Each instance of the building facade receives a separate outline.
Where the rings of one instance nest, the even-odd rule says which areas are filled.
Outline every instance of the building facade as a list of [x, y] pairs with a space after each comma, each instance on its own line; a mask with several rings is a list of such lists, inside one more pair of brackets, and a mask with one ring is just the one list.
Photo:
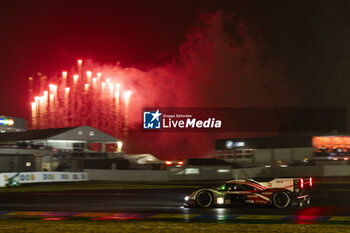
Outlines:
[[298, 136], [296, 137], [276, 137], [254, 138], [237, 138], [217, 140], [216, 143], [216, 158], [225, 160], [229, 162], [241, 164], [255, 163], [256, 164], [268, 164], [278, 162], [289, 163], [295, 161], [300, 161], [306, 158], [311, 158], [313, 154], [314, 149], [312, 145], [312, 136]]
[[326, 161], [331, 161], [334, 165], [334, 161], [342, 161], [348, 163], [350, 156], [350, 135], [322, 135], [320, 136], [290, 136], [272, 137], [250, 138], [236, 138], [216, 140], [216, 158], [225, 160], [232, 163], [246, 164], [250, 163], [263, 164], [267, 164], [277, 162], [287, 163], [298, 162], [305, 160]]
[[[7, 171], [37, 171], [44, 170], [48, 171], [65, 170], [75, 171], [84, 169], [84, 166], [95, 167], [110, 167], [110, 163], [122, 156], [122, 141], [94, 128], [87, 126], [82, 126], [78, 127], [73, 127], [31, 130], [20, 132], [9, 132], [0, 134], [0, 172]], [[119, 164], [124, 162], [119, 161]]]

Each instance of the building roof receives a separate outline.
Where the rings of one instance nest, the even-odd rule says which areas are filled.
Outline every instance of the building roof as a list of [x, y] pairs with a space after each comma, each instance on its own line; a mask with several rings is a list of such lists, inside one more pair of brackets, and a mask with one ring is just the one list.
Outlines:
[[4, 133], [0, 134], [0, 142], [11, 142], [16, 141], [37, 140], [43, 140], [63, 133], [78, 127], [67, 127], [65, 128], [56, 128], [42, 129], [38, 129], [21, 132], [14, 132]]

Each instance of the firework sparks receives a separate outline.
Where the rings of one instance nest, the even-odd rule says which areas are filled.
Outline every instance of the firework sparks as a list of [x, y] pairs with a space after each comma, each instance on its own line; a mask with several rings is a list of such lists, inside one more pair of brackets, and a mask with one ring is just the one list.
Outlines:
[[131, 91], [127, 91], [123, 94], [125, 106], [125, 116], [124, 133], [124, 137], [127, 137], [128, 135], [128, 118], [129, 106], [131, 95], [132, 94]]
[[[127, 136], [128, 115], [131, 91], [123, 91], [119, 82], [114, 82], [114, 80], [119, 81], [117, 77], [113, 77], [105, 79], [101, 72], [95, 72], [92, 70], [84, 71], [83, 61], [78, 59], [78, 74], [64, 71], [57, 77], [49, 77], [38, 75], [37, 79], [32, 77], [29, 80], [31, 87], [39, 87], [31, 89], [31, 96], [34, 100], [31, 104], [31, 114], [32, 112], [31, 124], [33, 129], [43, 128], [76, 126], [87, 125], [97, 128], [115, 136], [119, 136], [123, 133]], [[37, 80], [39, 85], [35, 85]], [[50, 84], [46, 85], [49, 80]], [[122, 97], [119, 93], [123, 93]]]

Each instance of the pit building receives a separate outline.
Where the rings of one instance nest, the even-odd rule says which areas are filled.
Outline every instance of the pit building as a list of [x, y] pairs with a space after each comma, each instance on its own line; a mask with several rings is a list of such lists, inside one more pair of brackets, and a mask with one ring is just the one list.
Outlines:
[[86, 126], [79, 127], [54, 128], [46, 129], [40, 129], [25, 131], [8, 132], [0, 134], [0, 172], [29, 171], [79, 171], [85, 168], [116, 168], [122, 166], [127, 166], [125, 159], [122, 159], [122, 141], [92, 127]]
[[319, 135], [315, 136], [292, 136], [270, 137], [248, 138], [238, 138], [222, 139], [216, 140], [216, 158], [225, 160], [232, 163], [245, 164], [253, 163], [262, 164], [267, 164], [276, 162], [291, 163], [309, 159], [320, 161], [337, 162], [347, 163], [350, 158], [350, 135]]

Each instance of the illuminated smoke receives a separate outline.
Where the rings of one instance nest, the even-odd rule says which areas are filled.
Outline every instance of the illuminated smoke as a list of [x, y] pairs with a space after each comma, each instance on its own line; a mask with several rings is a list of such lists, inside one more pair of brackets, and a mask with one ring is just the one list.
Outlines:
[[[237, 134], [220, 136], [209, 133], [153, 133], [142, 132], [141, 113], [143, 107], [236, 107], [289, 106], [298, 101], [290, 97], [293, 89], [284, 78], [282, 67], [271, 60], [262, 57], [263, 43], [256, 38], [252, 38], [248, 32], [248, 28], [242, 20], [218, 12], [211, 14], [206, 14], [201, 17], [202, 26], [194, 28], [188, 33], [187, 41], [179, 47], [179, 56], [168, 64], [147, 70], [141, 70], [134, 67], [123, 68], [118, 61], [115, 65], [98, 64], [89, 60], [80, 61], [78, 67], [66, 73], [62, 73], [59, 77], [47, 78], [41, 74], [37, 75], [32, 80], [33, 93], [38, 93], [32, 104], [33, 128], [39, 128], [89, 125], [119, 138], [129, 136], [125, 146], [127, 153], [150, 153], [165, 159], [173, 159], [213, 155], [215, 138], [220, 137], [241, 136]], [[233, 36], [228, 35], [225, 31], [227, 20], [231, 26]], [[47, 89], [49, 84], [57, 85], [57, 97], [54, 92]], [[50, 91], [47, 98], [40, 98], [45, 90]]]

